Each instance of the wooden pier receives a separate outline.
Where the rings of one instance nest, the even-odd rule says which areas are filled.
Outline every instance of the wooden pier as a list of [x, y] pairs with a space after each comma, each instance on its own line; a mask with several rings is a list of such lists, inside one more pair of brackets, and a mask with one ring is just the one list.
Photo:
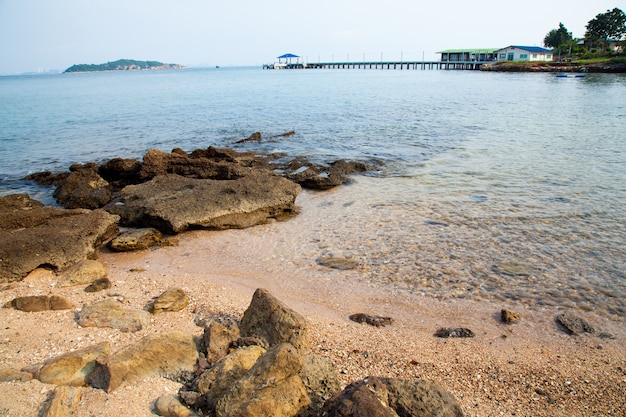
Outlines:
[[377, 69], [400, 70], [479, 70], [481, 66], [492, 63], [488, 61], [379, 61], [357, 62], [346, 62], [290, 63], [264, 64], [262, 69]]

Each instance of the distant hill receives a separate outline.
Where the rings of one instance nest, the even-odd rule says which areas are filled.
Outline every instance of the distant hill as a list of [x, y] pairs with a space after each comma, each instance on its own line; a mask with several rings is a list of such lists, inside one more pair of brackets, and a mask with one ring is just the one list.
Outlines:
[[119, 60], [102, 64], [77, 64], [70, 67], [65, 70], [64, 73], [81, 72], [110, 71], [146, 70], [175, 69], [185, 68], [183, 66], [176, 64], [167, 64], [156, 61], [142, 61], [126, 59], [121, 59]]

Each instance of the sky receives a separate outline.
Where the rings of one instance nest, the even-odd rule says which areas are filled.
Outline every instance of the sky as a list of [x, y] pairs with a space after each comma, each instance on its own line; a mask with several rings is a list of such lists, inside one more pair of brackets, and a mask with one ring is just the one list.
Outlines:
[[353, 60], [423, 60], [440, 59], [436, 52], [446, 49], [497, 48], [513, 45], [542, 46], [544, 36], [562, 22], [575, 37], [584, 37], [586, 23], [598, 14], [617, 7], [626, 11], [626, 0], [528, 0], [521, 2], [494, 0], [317, 0], [309, 1], [287, 0], [0, 0], [0, 75], [65, 69], [75, 64], [96, 64], [122, 59], [152, 60], [194, 66], [227, 66], [260, 65], [276, 61], [276, 56], [292, 52], [307, 62]]

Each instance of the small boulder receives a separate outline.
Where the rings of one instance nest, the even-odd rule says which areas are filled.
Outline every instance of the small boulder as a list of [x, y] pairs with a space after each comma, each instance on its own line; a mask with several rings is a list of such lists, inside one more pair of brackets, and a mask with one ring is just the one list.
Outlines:
[[229, 353], [229, 349], [232, 343], [238, 339], [240, 335], [240, 330], [236, 323], [232, 321], [226, 324], [223, 324], [213, 321], [206, 327], [205, 327], [201, 344], [203, 353], [205, 353], [207, 362], [212, 363], [216, 362], [224, 357]]
[[80, 312], [77, 313], [77, 321], [80, 326], [85, 327], [108, 327], [117, 329], [126, 332], [135, 332], [140, 330], [151, 323], [148, 313], [142, 310], [124, 308], [121, 303], [113, 299], [109, 298], [89, 306], [85, 305]]
[[59, 287], [66, 287], [89, 284], [97, 280], [108, 276], [108, 271], [104, 265], [99, 261], [86, 259], [79, 262], [64, 271], [60, 277], [59, 282]]
[[580, 317], [574, 316], [567, 313], [561, 313], [556, 316], [555, 320], [561, 327], [565, 332], [571, 335], [579, 335], [585, 333], [594, 334], [595, 330], [593, 326]]
[[365, 323], [372, 326], [377, 327], [382, 327], [390, 325], [393, 323], [393, 318], [389, 317], [378, 316], [361, 313], [357, 313], [349, 316], [349, 319], [355, 322], [360, 323]]
[[323, 415], [330, 417], [351, 417], [355, 416], [372, 417], [426, 416], [433, 417], [463, 417], [462, 410], [455, 398], [436, 383], [422, 380], [407, 380], [395, 378], [386, 378], [369, 377], [348, 385], [342, 392], [325, 403]]
[[65, 386], [56, 386], [49, 400], [44, 404], [42, 412], [39, 416], [44, 417], [67, 417], [72, 416], [77, 409], [81, 398], [81, 388]]
[[505, 309], [501, 309], [501, 321], [506, 324], [512, 324], [517, 323], [520, 319], [520, 315], [517, 313]]
[[53, 194], [59, 204], [68, 209], [84, 208], [85, 209], [94, 209], [102, 207], [110, 201], [112, 196], [112, 190], [110, 184], [101, 177], [98, 174], [94, 169], [84, 168], [70, 173], [66, 179], [57, 187]]
[[175, 312], [184, 309], [189, 303], [189, 299], [185, 291], [181, 288], [172, 288], [167, 290], [153, 300], [149, 306], [149, 311], [154, 314], [157, 314], [163, 312]]
[[467, 328], [439, 328], [435, 334], [435, 336], [442, 338], [447, 338], [452, 337], [463, 338], [474, 337], [475, 335], [473, 331]]
[[304, 366], [304, 362], [297, 349], [287, 343], [281, 343], [270, 349], [267, 353], [260, 357], [254, 365], [243, 377], [233, 384], [229, 391], [217, 402], [216, 413], [217, 417], [236, 416], [261, 417], [295, 417], [302, 408], [306, 407], [311, 403], [299, 374]]
[[4, 366], [0, 366], [0, 382], [24, 382], [29, 381], [33, 379], [33, 375], [32, 373]]
[[305, 318], [294, 310], [290, 309], [264, 289], [257, 289], [254, 294], [251, 303], [244, 313], [243, 317], [240, 324], [240, 332], [242, 337], [259, 337], [267, 341], [269, 346], [273, 346], [285, 342], [289, 343], [299, 350], [306, 351], [310, 349], [308, 334], [308, 325]]
[[174, 332], [154, 334], [145, 337], [135, 344], [126, 347], [111, 355], [106, 362], [99, 361], [89, 381], [90, 386], [110, 392], [122, 386], [150, 376], [157, 375], [176, 380], [182, 376], [191, 374], [198, 358], [196, 343], [192, 335], [181, 331], [172, 331]]
[[328, 358], [311, 353], [304, 357], [304, 365], [300, 373], [300, 377], [305, 387], [311, 403], [307, 408], [299, 413], [299, 417], [312, 417], [321, 415], [321, 410], [325, 402], [341, 391], [341, 384], [332, 362]]
[[257, 346], [250, 346], [243, 348], [237, 349], [218, 362], [211, 368], [205, 371], [196, 381], [198, 392], [203, 395], [208, 402], [209, 407], [214, 408], [218, 401], [226, 394], [233, 384], [244, 376], [254, 365], [257, 361], [267, 350]]
[[74, 307], [73, 303], [63, 297], [54, 295], [50, 296], [44, 295], [39, 296], [28, 296], [18, 297], [14, 299], [7, 304], [7, 307], [11, 307], [18, 310], [28, 312], [34, 312], [50, 310], [63, 310], [70, 309]]
[[158, 415], [164, 417], [199, 417], [199, 415], [194, 412], [180, 402], [175, 396], [171, 395], [165, 395], [158, 398], [154, 404], [154, 412]]
[[107, 289], [111, 288], [112, 285], [110, 280], [107, 278], [101, 278], [94, 281], [84, 289], [85, 292], [98, 292]]
[[123, 252], [147, 249], [159, 243], [162, 238], [161, 232], [153, 228], [141, 228], [139, 229], [129, 230], [112, 239], [109, 243], [109, 248], [118, 252]]
[[110, 353], [110, 342], [104, 342], [99, 344], [91, 346], [48, 359], [44, 362], [42, 367], [38, 369], [34, 376], [43, 383], [59, 385], [80, 386], [86, 385], [91, 373], [95, 369], [97, 361], [105, 360]]

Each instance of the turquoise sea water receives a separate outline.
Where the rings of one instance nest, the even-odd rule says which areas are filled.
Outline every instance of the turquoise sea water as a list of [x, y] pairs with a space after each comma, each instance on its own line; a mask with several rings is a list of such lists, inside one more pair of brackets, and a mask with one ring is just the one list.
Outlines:
[[[593, 73], [582, 79], [558, 78], [550, 74], [505, 74], [464, 71], [319, 70], [264, 71], [259, 68], [190, 69], [186, 70], [0, 77], [0, 195], [24, 191], [51, 204], [50, 192], [23, 181], [25, 174], [44, 170], [63, 171], [76, 162], [101, 161], [118, 156], [140, 158], [148, 148], [193, 150], [211, 145], [306, 156], [320, 162], [340, 159], [376, 160], [385, 164], [369, 178], [345, 189], [341, 216], [324, 218], [316, 232], [325, 240], [324, 247], [342, 248], [345, 253], [360, 259], [366, 279], [377, 284], [444, 297], [506, 300], [525, 304], [580, 308], [615, 317], [626, 318], [626, 76]], [[263, 134], [263, 143], [234, 144], [257, 130]], [[293, 129], [297, 134], [287, 138], [270, 138]]]

